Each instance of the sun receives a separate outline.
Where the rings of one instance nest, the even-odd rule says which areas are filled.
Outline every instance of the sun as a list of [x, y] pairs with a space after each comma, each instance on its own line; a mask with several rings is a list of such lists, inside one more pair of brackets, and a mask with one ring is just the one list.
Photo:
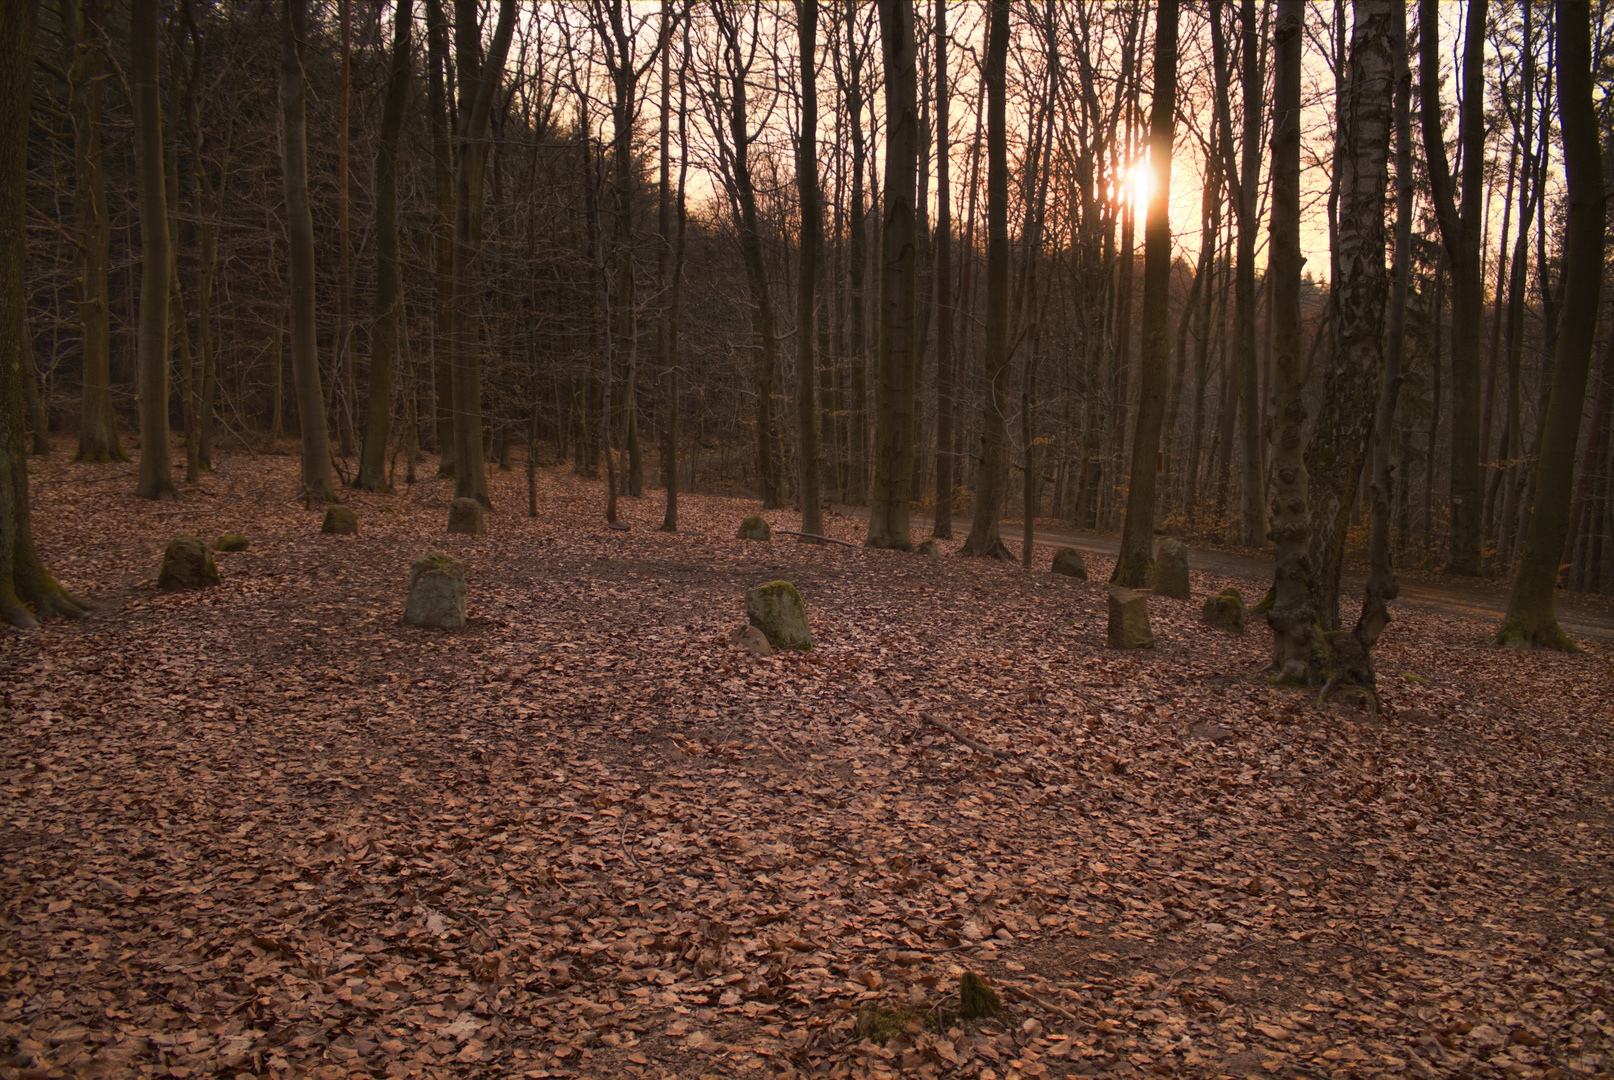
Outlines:
[[1126, 168], [1117, 200], [1129, 198], [1135, 212], [1141, 213], [1146, 210], [1152, 192], [1154, 180], [1146, 150]]

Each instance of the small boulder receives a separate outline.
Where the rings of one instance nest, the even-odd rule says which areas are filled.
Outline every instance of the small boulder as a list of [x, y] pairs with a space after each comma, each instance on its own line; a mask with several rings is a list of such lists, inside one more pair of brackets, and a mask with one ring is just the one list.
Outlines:
[[1107, 642], [1110, 647], [1120, 649], [1150, 648], [1154, 643], [1148, 616], [1148, 592], [1112, 586], [1109, 588]]
[[411, 625], [450, 629], [462, 627], [466, 620], [466, 592], [465, 569], [463, 564], [440, 552], [430, 552], [419, 557], [410, 565], [409, 592], [404, 611], [404, 621]]
[[932, 537], [926, 539], [920, 543], [917, 549], [917, 553], [922, 556], [929, 558], [940, 558], [943, 553], [940, 544], [936, 538]]
[[481, 535], [485, 533], [484, 507], [478, 500], [470, 498], [456, 498], [450, 503], [447, 531], [452, 534]]
[[771, 530], [766, 520], [759, 515], [750, 515], [743, 520], [736, 534], [736, 539], [771, 541]]
[[240, 534], [224, 534], [213, 545], [213, 551], [220, 553], [232, 553], [247, 550], [249, 543], [246, 537]]
[[1075, 548], [1063, 547], [1055, 551], [1051, 567], [1052, 573], [1057, 575], [1068, 576], [1082, 580], [1087, 580], [1088, 572], [1082, 555]]
[[355, 513], [350, 507], [342, 505], [332, 505], [327, 508], [321, 527], [321, 534], [346, 535], [357, 535], [359, 530]]
[[181, 533], [175, 536], [165, 548], [159, 569], [158, 586], [165, 591], [177, 591], [192, 590], [218, 585], [220, 578], [211, 550], [195, 536]]
[[773, 654], [774, 650], [761, 630], [749, 624], [745, 624], [738, 627], [730, 634], [729, 641], [732, 646], [743, 648], [758, 656], [768, 656]]
[[1165, 540], [1160, 543], [1154, 568], [1153, 591], [1157, 594], [1185, 600], [1190, 596], [1187, 547], [1178, 540]]
[[751, 625], [759, 629], [772, 647], [805, 650], [813, 648], [805, 607], [799, 592], [790, 582], [779, 580], [756, 587], [745, 594], [745, 611]]
[[1229, 586], [1216, 595], [1207, 599], [1202, 607], [1202, 619], [1204, 623], [1215, 628], [1241, 634], [1246, 631], [1246, 622], [1245, 609], [1240, 592], [1236, 587]]

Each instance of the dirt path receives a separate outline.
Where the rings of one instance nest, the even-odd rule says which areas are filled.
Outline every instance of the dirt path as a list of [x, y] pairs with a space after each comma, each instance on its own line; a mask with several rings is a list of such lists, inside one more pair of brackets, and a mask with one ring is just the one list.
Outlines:
[[[1500, 623], [1506, 613], [1511, 579], [1464, 579], [1442, 574], [1410, 574], [1400, 573], [1400, 594], [1395, 604], [1437, 614], [1458, 615]], [[1559, 591], [1556, 601], [1558, 619], [1563, 629], [1572, 636], [1614, 641], [1614, 605], [1605, 597]], [[1189, 545], [1191, 570], [1244, 581], [1269, 582], [1272, 566], [1270, 556]], [[1073, 547], [1086, 556], [1113, 560], [1118, 553], [1119, 537], [1107, 534], [1038, 528], [1034, 541], [1039, 548]], [[1347, 566], [1342, 585], [1342, 595], [1352, 599], [1344, 606], [1348, 612], [1365, 585], [1366, 573]], [[1017, 553], [1022, 535], [1018, 524], [1006, 523], [1000, 528], [1007, 544]], [[835, 507], [841, 513], [866, 519], [869, 511], [860, 507]], [[931, 519], [915, 517], [913, 522], [916, 533], [928, 528]]]

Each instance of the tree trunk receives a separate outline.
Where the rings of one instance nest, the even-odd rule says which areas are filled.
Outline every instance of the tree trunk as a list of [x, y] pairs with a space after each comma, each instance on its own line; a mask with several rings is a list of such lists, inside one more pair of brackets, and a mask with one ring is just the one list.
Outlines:
[[80, 439], [75, 461], [128, 461], [119, 439], [111, 393], [110, 358], [110, 319], [108, 274], [110, 231], [101, 148], [101, 120], [105, 59], [101, 24], [105, 0], [65, 0], [62, 6], [63, 60], [70, 82], [69, 110], [74, 125], [74, 205], [79, 231], [81, 256], [79, 320], [81, 325], [83, 362]]
[[820, 493], [820, 457], [818, 404], [816, 400], [817, 372], [815, 309], [823, 215], [819, 187], [816, 132], [818, 122], [816, 77], [817, 31], [817, 0], [796, 0], [801, 77], [801, 131], [797, 152], [797, 182], [801, 221], [797, 306], [797, 407], [802, 533], [823, 535], [823, 522]]
[[1152, 181], [1145, 227], [1145, 259], [1139, 394], [1126, 513], [1113, 583], [1132, 588], [1144, 587], [1152, 577], [1158, 458], [1169, 358], [1169, 293], [1172, 258], [1169, 216], [1170, 171], [1175, 119], [1178, 0], [1162, 0], [1157, 10], [1153, 99], [1150, 118], [1149, 153]]
[[1237, 194], [1238, 250], [1235, 288], [1237, 317], [1240, 441], [1242, 455], [1241, 500], [1241, 536], [1244, 546], [1264, 547], [1263, 486], [1259, 380], [1256, 336], [1255, 245], [1258, 222], [1257, 196], [1263, 149], [1260, 144], [1263, 74], [1260, 62], [1259, 34], [1254, 0], [1241, 0], [1243, 115], [1240, 177]]
[[887, 117], [883, 241], [881, 251], [881, 318], [879, 323], [876, 452], [867, 546], [903, 550], [912, 549], [909, 517], [914, 448], [915, 372], [918, 364], [916, 314], [916, 177], [918, 141], [915, 17], [913, 0], [879, 0], [884, 62]]
[[[1465, 36], [1459, 136], [1462, 146], [1462, 202], [1459, 210], [1446, 157], [1439, 90], [1440, 42], [1438, 33], [1421, 34], [1421, 116], [1430, 187], [1449, 264], [1452, 287], [1451, 310], [1452, 415], [1451, 424], [1451, 553], [1447, 569], [1454, 574], [1475, 575], [1481, 571], [1480, 544], [1481, 485], [1479, 463], [1479, 380], [1483, 290], [1480, 261], [1481, 214], [1485, 196], [1483, 180], [1485, 123], [1483, 109], [1486, 0], [1469, 0]], [[1426, 28], [1438, 26], [1438, 0], [1420, 0], [1420, 24]]]
[[319, 502], [334, 501], [330, 449], [320, 377], [316, 326], [314, 237], [308, 185], [304, 77], [301, 55], [305, 32], [307, 0], [284, 0], [280, 97], [282, 133], [283, 182], [287, 211], [291, 313], [292, 364], [295, 378], [302, 449], [301, 483], [308, 498]]
[[481, 288], [476, 276], [481, 268], [481, 237], [484, 208], [484, 178], [489, 146], [489, 120], [495, 95], [503, 80], [505, 62], [513, 31], [516, 0], [500, 0], [497, 25], [484, 62], [480, 55], [481, 43], [477, 17], [478, 0], [456, 0], [456, 69], [460, 91], [455, 178], [454, 244], [450, 277], [452, 320], [449, 348], [453, 388], [456, 498], [472, 498], [491, 508], [482, 443], [481, 360], [480, 356]]
[[[37, 616], [83, 614], [82, 602], [66, 593], [45, 569], [32, 542], [23, 407], [23, 381], [32, 377], [32, 340], [27, 327], [25, 217], [28, 205], [26, 184], [37, 0], [0, 0], [0, 40], [13, 42], [0, 56], [0, 453], [4, 453], [0, 476], [0, 617], [13, 626], [29, 628], [39, 625]], [[155, 12], [136, 0], [133, 14], [149, 19], [151, 95], [155, 96]]]
[[1314, 607], [1325, 632], [1340, 628], [1339, 591], [1346, 537], [1370, 448], [1384, 365], [1384, 317], [1389, 285], [1385, 267], [1385, 205], [1395, 68], [1390, 0], [1358, 0], [1339, 127], [1341, 156], [1335, 161], [1340, 189], [1338, 237], [1339, 278], [1334, 284], [1335, 358], [1327, 373], [1323, 407], [1306, 454], [1312, 516], [1311, 556], [1315, 575]]
[[[689, 20], [683, 19], [684, 45], [681, 63], [679, 118], [680, 162], [677, 202], [678, 238], [674, 247], [670, 237], [670, 167], [669, 158], [671, 87], [670, 69], [672, 0], [662, 0], [663, 35], [660, 144], [661, 171], [658, 216], [658, 293], [664, 297], [658, 321], [658, 352], [665, 411], [662, 427], [661, 473], [666, 494], [662, 531], [677, 532], [678, 523], [678, 463], [679, 383], [677, 368], [677, 333], [681, 293], [685, 214], [684, 192], [687, 175], [687, 78]], [[668, 259], [669, 247], [672, 255], [670, 294]]]
[[948, 539], [952, 538], [952, 508], [955, 480], [952, 447], [954, 436], [953, 310], [950, 302], [951, 292], [950, 124], [949, 117], [950, 93], [947, 64], [946, 0], [935, 0], [934, 14], [936, 67], [937, 165], [937, 207], [935, 266], [933, 296], [936, 309], [937, 341], [937, 396], [934, 537]]
[[130, 0], [130, 74], [137, 164], [143, 274], [139, 310], [138, 343], [140, 395], [141, 447], [137, 496], [149, 499], [173, 500], [178, 498], [171, 474], [169, 435], [167, 360], [170, 256], [161, 123], [160, 92], [157, 64], [157, 14], [155, 0]]
[[412, 48], [413, 0], [398, 0], [394, 15], [394, 40], [375, 165], [376, 278], [365, 427], [355, 487], [380, 493], [390, 490], [386, 473], [386, 457], [392, 417], [393, 373], [402, 303], [400, 284], [397, 209], [397, 155], [402, 124], [409, 100], [409, 64]]
[[449, 341], [454, 332], [453, 301], [453, 237], [454, 173], [450, 129], [447, 72], [449, 61], [448, 32], [440, 0], [425, 0], [427, 30], [428, 118], [431, 135], [436, 219], [433, 231], [434, 246], [435, 322], [431, 353], [433, 382], [436, 390], [435, 429], [440, 477], [453, 476], [455, 456], [453, 378]]
[[1269, 487], [1273, 497], [1268, 538], [1275, 544], [1274, 600], [1266, 616], [1274, 635], [1272, 668], [1287, 680], [1310, 682], [1325, 658], [1312, 600], [1312, 570], [1309, 553], [1308, 479], [1304, 460], [1306, 411], [1302, 393], [1300, 284], [1303, 259], [1300, 248], [1300, 124], [1302, 47], [1306, 4], [1303, 0], [1280, 0], [1274, 32], [1274, 85], [1272, 155], [1272, 197], [1269, 270], [1272, 294], [1273, 395], [1269, 420], [1274, 435]]
[[1598, 320], [1605, 230], [1604, 178], [1593, 99], [1589, 6], [1561, 0], [1556, 6], [1558, 95], [1568, 193], [1564, 241], [1565, 307], [1557, 345], [1550, 401], [1543, 420], [1541, 452], [1535, 467], [1535, 497], [1507, 615], [1494, 640], [1497, 644], [1570, 650], [1574, 648], [1556, 621], [1553, 594], [1568, 528], [1574, 462], [1592, 348]]
[[1006, 61], [1009, 32], [1009, 0], [991, 0], [983, 77], [987, 95], [987, 291], [983, 369], [984, 392], [981, 449], [971, 530], [961, 554], [996, 558], [1008, 563], [1014, 561], [1000, 537], [1000, 525], [1007, 484], [1006, 414], [1008, 407], [1009, 358], [1008, 353], [1009, 286], [1008, 185], [1006, 102]]

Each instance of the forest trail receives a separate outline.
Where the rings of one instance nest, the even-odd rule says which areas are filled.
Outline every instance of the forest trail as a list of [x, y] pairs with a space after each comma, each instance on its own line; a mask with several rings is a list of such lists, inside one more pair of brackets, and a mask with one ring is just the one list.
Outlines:
[[[1432, 613], [1490, 620], [1500, 625], [1508, 605], [1511, 578], [1462, 579], [1450, 575], [1397, 569], [1401, 595], [1391, 605], [1392, 620], [1397, 607], [1408, 607]], [[1556, 596], [1557, 617], [1562, 628], [1570, 635], [1614, 642], [1614, 605], [1609, 598], [1560, 590]], [[1191, 570], [1242, 581], [1271, 579], [1272, 559], [1258, 553], [1188, 544]], [[1072, 547], [1086, 556], [1100, 556], [1113, 561], [1119, 549], [1118, 535], [1039, 527], [1033, 541], [1040, 548]], [[1355, 611], [1366, 582], [1366, 572], [1348, 565], [1342, 580], [1342, 610], [1348, 621]], [[1022, 536], [1019, 523], [1004, 522], [1000, 530], [1011, 551], [1018, 553]], [[868, 508], [836, 506], [837, 511], [866, 520]], [[917, 516], [913, 519], [914, 535], [926, 533], [931, 521]], [[1260, 595], [1246, 592], [1246, 602], [1253, 603]], [[954, 538], [960, 540], [967, 531], [966, 524]]]

